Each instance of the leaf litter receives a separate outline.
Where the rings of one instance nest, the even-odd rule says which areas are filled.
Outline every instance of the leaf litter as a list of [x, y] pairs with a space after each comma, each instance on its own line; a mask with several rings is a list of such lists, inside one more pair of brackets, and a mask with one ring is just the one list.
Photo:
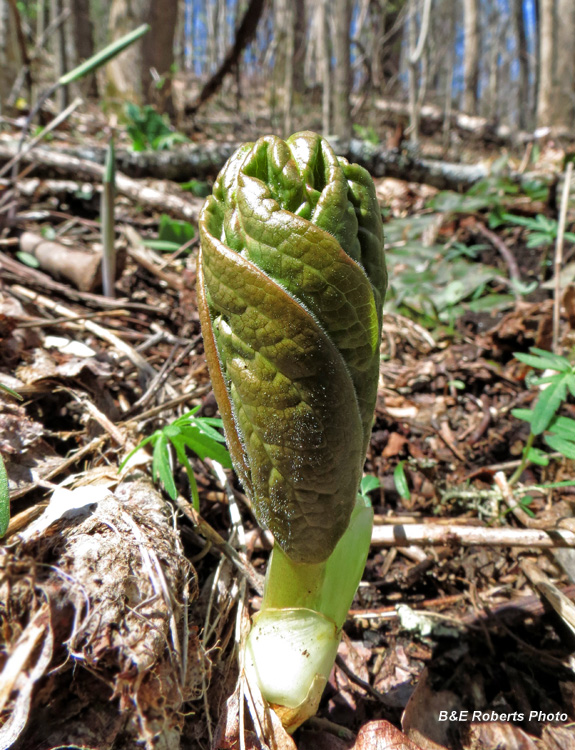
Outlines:
[[[1, 442], [12, 500], [12, 515], [1, 557], [0, 741], [27, 749], [70, 744], [93, 747], [238, 747], [245, 728], [244, 747], [351, 748], [568, 748], [574, 743], [575, 689], [572, 635], [543, 590], [573, 601], [575, 586], [558, 557], [536, 549], [456, 545], [373, 548], [318, 715], [290, 739], [262, 715], [251, 724], [248, 706], [258, 701], [238, 692], [237, 643], [260, 599], [241, 577], [228, 493], [207, 464], [188, 454], [198, 488], [204, 533], [186, 503], [191, 494], [186, 468], [174, 464], [173, 502], [133, 469], [118, 485], [117, 467], [140, 441], [197, 407], [202, 418], [215, 416], [203, 353], [195, 297], [195, 246], [189, 253], [167, 258], [148, 247], [146, 257], [129, 251], [114, 301], [67, 285], [1, 251], [0, 381], [24, 396], [23, 405], [0, 393]], [[530, 366], [513, 358], [514, 352], [550, 348], [552, 304], [548, 291], [535, 302], [512, 286], [505, 258], [485, 240], [468, 214], [486, 209], [486, 197], [478, 191], [471, 206], [429, 200], [436, 191], [381, 181], [377, 193], [392, 196], [387, 232], [391, 290], [385, 316], [380, 388], [366, 471], [380, 482], [366, 484], [380, 525], [419, 524], [522, 528], [521, 517], [493, 491], [495, 474], [518, 466], [530, 425], [512, 417], [513, 409], [531, 409], [537, 394], [524, 383]], [[544, 528], [573, 528], [573, 486], [532, 491], [528, 518]], [[239, 503], [246, 542], [244, 563], [256, 574], [263, 572], [269, 548], [254, 523], [247, 500], [236, 483], [230, 490]], [[540, 486], [573, 478], [572, 460], [564, 458], [525, 469], [521, 484]], [[126, 220], [153, 247], [150, 228], [167, 224], [160, 214], [138, 212], [125, 200]], [[37, 235], [65, 221], [48, 200], [31, 206], [42, 218], [22, 220]], [[87, 247], [96, 243], [89, 204], [83, 204], [84, 220], [75, 229]], [[562, 327], [566, 352], [573, 343], [568, 305]], [[534, 584], [527, 573], [534, 565], [552, 588]], [[441, 711], [456, 716], [467, 710], [470, 720], [439, 721]], [[519, 262], [522, 283], [532, 279], [531, 269]], [[567, 400], [560, 414], [575, 419], [575, 408]], [[63, 492], [70, 501], [50, 516], [55, 509]], [[523, 227], [510, 228], [517, 243]]]

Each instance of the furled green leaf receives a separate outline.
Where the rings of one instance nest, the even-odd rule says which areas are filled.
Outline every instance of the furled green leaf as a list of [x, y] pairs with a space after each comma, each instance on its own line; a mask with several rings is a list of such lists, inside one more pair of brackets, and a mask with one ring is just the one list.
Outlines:
[[95, 70], [103, 65], [111, 59], [119, 54], [149, 31], [150, 27], [148, 24], [144, 24], [119, 39], [116, 40], [92, 56], [77, 67], [60, 78], [58, 82], [59, 85], [66, 85], [81, 78]]
[[354, 504], [371, 427], [379, 370], [379, 347], [383, 297], [386, 285], [381, 214], [368, 172], [337, 157], [325, 140], [313, 133], [299, 133], [284, 142], [270, 135], [238, 150], [221, 172], [200, 216], [201, 259], [198, 277], [198, 298], [206, 353], [235, 468], [252, 499], [258, 519], [272, 530], [280, 547], [297, 562], [318, 562], [326, 559], [345, 530]]

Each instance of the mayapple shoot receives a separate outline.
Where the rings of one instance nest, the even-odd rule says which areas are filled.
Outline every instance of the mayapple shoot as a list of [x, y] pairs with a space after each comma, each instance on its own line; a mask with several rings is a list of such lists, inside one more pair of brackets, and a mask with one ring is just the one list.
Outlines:
[[373, 513], [357, 495], [377, 394], [382, 307], [387, 281], [384, 258], [382, 220], [369, 172], [336, 156], [327, 141], [314, 133], [301, 132], [284, 141], [272, 135], [242, 146], [226, 163], [200, 216], [201, 249], [197, 292], [206, 356], [233, 463], [261, 525], [274, 532], [275, 546], [268, 569], [261, 612], [256, 615], [247, 645], [246, 668], [290, 732], [316, 711], [336, 655], [341, 629], [361, 577], [369, 549]]

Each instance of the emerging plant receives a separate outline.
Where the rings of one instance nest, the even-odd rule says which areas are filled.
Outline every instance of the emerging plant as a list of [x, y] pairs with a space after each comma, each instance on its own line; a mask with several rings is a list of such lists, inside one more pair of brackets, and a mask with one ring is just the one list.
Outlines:
[[173, 253], [177, 251], [184, 245], [188, 245], [194, 237], [194, 227], [188, 222], [174, 219], [163, 213], [160, 217], [157, 239], [145, 239], [141, 241], [143, 245], [159, 252], [166, 252]]
[[116, 264], [115, 231], [115, 158], [114, 141], [112, 137], [109, 143], [106, 155], [105, 170], [103, 180], [101, 199], [101, 233], [103, 250], [102, 263], [102, 282], [104, 295], [115, 298]]
[[126, 115], [128, 119], [127, 133], [131, 140], [133, 150], [137, 151], [154, 150], [152, 151], [168, 150], [178, 143], [187, 143], [188, 139], [182, 134], [171, 129], [164, 117], [157, 112], [152, 106], [146, 105], [142, 108], [130, 102], [126, 107]]
[[247, 642], [246, 666], [290, 732], [316, 711], [337, 651], [341, 630], [364, 567], [371, 538], [372, 510], [358, 493], [377, 391], [382, 311], [386, 282], [381, 214], [369, 172], [338, 158], [324, 138], [306, 131], [283, 141], [271, 135], [240, 147], [222, 170], [200, 216], [201, 255], [198, 267], [198, 299], [206, 355], [233, 462], [261, 524], [272, 530], [276, 542], [268, 569], [263, 602]]
[[146, 438], [125, 458], [120, 467], [120, 471], [135, 453], [147, 444], [151, 444], [153, 448], [152, 473], [154, 481], [161, 481], [172, 500], [178, 496], [173, 474], [169, 445], [173, 446], [179, 462], [186, 468], [195, 509], [199, 512], [199, 495], [194, 473], [186, 452], [186, 447], [202, 459], [211, 458], [226, 468], [232, 468], [229, 454], [223, 445], [224, 437], [216, 430], [222, 426], [222, 420], [217, 418], [194, 417], [200, 407], [199, 405], [170, 424]]
[[[2, 456], [0, 454], [0, 539], [6, 534], [10, 519], [10, 503], [8, 477]], [[22, 400], [22, 396], [4, 384], [0, 383], [0, 391], [4, 391], [18, 400]]]
[[531, 354], [515, 353], [517, 359], [527, 365], [544, 371], [542, 376], [529, 379], [531, 386], [544, 386], [533, 409], [515, 409], [511, 412], [516, 418], [529, 422], [530, 432], [523, 454], [521, 463], [509, 481], [510, 485], [516, 484], [526, 467], [532, 463], [544, 466], [548, 465], [550, 458], [549, 453], [533, 446], [537, 436], [541, 435], [546, 445], [569, 459], [575, 459], [575, 420], [558, 415], [558, 411], [567, 397], [568, 392], [575, 397], [575, 367], [564, 357], [536, 348], [530, 348]]

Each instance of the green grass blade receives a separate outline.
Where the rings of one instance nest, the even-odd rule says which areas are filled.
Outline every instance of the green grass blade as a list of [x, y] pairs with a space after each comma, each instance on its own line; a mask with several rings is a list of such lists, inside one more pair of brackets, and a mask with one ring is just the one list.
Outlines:
[[0, 390], [4, 391], [13, 397], [20, 401], [23, 401], [23, 397], [15, 391], [7, 386], [1, 383], [0, 384]]
[[404, 469], [404, 461], [400, 461], [396, 467], [393, 476], [396, 488], [399, 494], [402, 498], [406, 500], [410, 498], [410, 491], [408, 485], [407, 480]]
[[106, 155], [105, 169], [101, 199], [101, 234], [103, 247], [102, 266], [102, 282], [104, 295], [111, 298], [115, 297], [116, 263], [115, 234], [115, 158], [114, 139], [111, 137]]
[[171, 499], [175, 500], [177, 496], [177, 491], [170, 464], [168, 442], [166, 436], [161, 434], [154, 447], [153, 460], [153, 476], [155, 480], [159, 477]]
[[200, 509], [200, 502], [198, 488], [193, 469], [185, 450], [185, 444], [180, 440], [172, 442], [173, 443], [178, 459], [185, 467], [189, 481], [192, 498], [192, 505], [198, 513]]
[[160, 431], [156, 431], [156, 432], [146, 438], [139, 443], [127, 456], [122, 462], [119, 467], [118, 471], [120, 472], [125, 466], [132, 457], [143, 447], [151, 442], [155, 442], [160, 437], [161, 433]]
[[7, 530], [10, 518], [10, 509], [9, 488], [7, 474], [3, 460], [0, 454], [0, 538], [4, 536]]

